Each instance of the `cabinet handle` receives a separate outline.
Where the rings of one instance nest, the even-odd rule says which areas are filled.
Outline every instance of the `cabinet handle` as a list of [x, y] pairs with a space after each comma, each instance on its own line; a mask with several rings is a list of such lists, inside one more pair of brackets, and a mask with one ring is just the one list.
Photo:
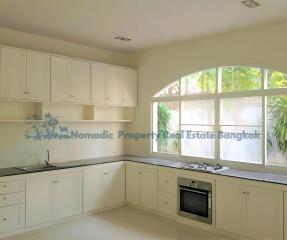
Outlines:
[[4, 197], [3, 196], [3, 200], [6, 200], [8, 198]]
[[5, 222], [7, 221], [7, 218], [3, 218], [2, 221]]
[[73, 98], [76, 96], [72, 95], [68, 95]]
[[29, 91], [25, 93], [27, 93], [29, 96], [30, 92]]
[[55, 184], [60, 182], [58, 181], [60, 180], [56, 180], [52, 182], [55, 183]]
[[104, 173], [106, 175], [110, 173]]
[[165, 205], [168, 205], [168, 202], [165, 202]]
[[5, 184], [4, 183], [3, 188], [6, 188], [8, 186]]
[[166, 179], [165, 184], [168, 184], [168, 181]]

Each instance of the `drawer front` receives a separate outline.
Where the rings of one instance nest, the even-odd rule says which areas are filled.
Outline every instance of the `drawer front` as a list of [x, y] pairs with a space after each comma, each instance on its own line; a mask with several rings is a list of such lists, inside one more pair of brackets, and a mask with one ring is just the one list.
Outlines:
[[162, 170], [159, 170], [158, 179], [158, 188], [160, 192], [163, 192], [175, 194], [177, 193], [177, 179], [176, 175], [171, 172]]
[[0, 233], [7, 232], [25, 227], [25, 209], [24, 204], [19, 204], [21, 205], [15, 205], [7, 207], [4, 207], [0, 208]]
[[176, 214], [177, 204], [176, 195], [172, 194], [163, 193], [159, 193], [159, 195], [158, 199], [159, 203], [158, 205], [160, 212], [162, 212], [169, 215], [175, 216]]
[[0, 207], [1, 207], [23, 203], [25, 202], [25, 193], [23, 192], [19, 192], [21, 193], [15, 193], [0, 195]]
[[11, 193], [21, 192], [25, 191], [25, 181], [23, 180], [21, 181], [14, 181], [4, 182], [0, 183], [0, 194], [4, 194]]

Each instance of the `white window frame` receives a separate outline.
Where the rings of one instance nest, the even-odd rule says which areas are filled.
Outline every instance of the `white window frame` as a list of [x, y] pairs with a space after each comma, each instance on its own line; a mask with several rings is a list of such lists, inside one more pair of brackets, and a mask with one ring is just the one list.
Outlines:
[[253, 90], [232, 92], [221, 92], [220, 80], [221, 78], [221, 67], [216, 67], [216, 86], [215, 93], [196, 93], [192, 95], [181, 95], [181, 77], [174, 82], [179, 81], [179, 86], [180, 88], [178, 96], [153, 97], [151, 101], [151, 133], [154, 129], [153, 106], [154, 102], [179, 102], [179, 129], [181, 132], [181, 105], [182, 101], [202, 100], [213, 99], [214, 101], [215, 122], [214, 129], [216, 133], [220, 130], [220, 100], [224, 98], [258, 97], [262, 97], [262, 159], [261, 163], [239, 162], [241, 161], [224, 160], [220, 159], [220, 139], [215, 137], [215, 157], [214, 159], [189, 156], [182, 155], [181, 142], [179, 148], [179, 154], [173, 154], [157, 152], [152, 151], [154, 142], [152, 139], [150, 142], [151, 155], [157, 157], [164, 157], [170, 159], [175, 159], [181, 161], [188, 161], [209, 162], [215, 164], [223, 164], [227, 166], [243, 168], [247, 168], [250, 170], [257, 170], [259, 167], [263, 171], [267, 169], [282, 170], [287, 171], [287, 165], [267, 165], [266, 132], [266, 107], [267, 103], [266, 98], [270, 96], [274, 96], [287, 95], [287, 88], [267, 89], [268, 72], [271, 70], [265, 68], [250, 66], [241, 66], [244, 67], [252, 67], [261, 69], [261, 88], [257, 90]]

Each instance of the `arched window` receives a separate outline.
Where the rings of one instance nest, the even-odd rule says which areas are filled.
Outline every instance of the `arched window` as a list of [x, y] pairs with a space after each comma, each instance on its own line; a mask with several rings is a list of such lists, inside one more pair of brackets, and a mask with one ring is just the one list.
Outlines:
[[287, 165], [287, 74], [276, 71], [256, 67], [236, 66], [227, 66], [200, 71], [183, 77], [162, 89], [153, 98], [153, 131], [157, 137], [153, 139], [153, 152], [193, 157], [200, 160], [233, 161], [267, 165]]

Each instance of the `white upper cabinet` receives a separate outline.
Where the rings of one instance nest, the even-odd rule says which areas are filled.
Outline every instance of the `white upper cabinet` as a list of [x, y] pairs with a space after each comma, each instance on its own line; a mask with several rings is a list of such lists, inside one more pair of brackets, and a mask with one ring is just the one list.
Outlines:
[[90, 103], [91, 99], [90, 98], [90, 93], [91, 73], [91, 67], [89, 62], [76, 60], [71, 60], [70, 65], [71, 63], [70, 74], [70, 88], [69, 101], [73, 102], [86, 103]]
[[136, 70], [99, 63], [92, 63], [84, 60], [80, 60], [59, 56], [52, 56], [48, 54], [34, 51], [4, 46], [0, 48], [0, 98], [5, 99], [13, 99], [27, 101], [49, 102], [48, 101], [56, 102], [100, 105], [126, 107], [135, 107], [137, 104], [137, 74]]
[[105, 89], [107, 78], [108, 65], [95, 63], [92, 63], [91, 66], [91, 94], [92, 104], [97, 104], [104, 105], [106, 102], [106, 96]]
[[51, 99], [52, 101], [61, 102], [65, 102], [69, 101], [69, 93], [70, 63], [70, 59], [59, 57], [52, 56], [51, 59]]
[[1, 90], [1, 98], [40, 101], [50, 101], [50, 57], [49, 55], [36, 52], [32, 52], [20, 49], [3, 47], [1, 49], [1, 82], [0, 86]]
[[123, 77], [123, 72], [121, 68], [112, 66], [109, 66], [108, 69], [108, 76], [106, 82], [105, 91], [106, 99], [106, 103], [112, 105], [122, 105], [122, 93], [123, 83], [122, 85]]
[[93, 63], [92, 68], [92, 104], [106, 105], [119, 106], [126, 106], [133, 107], [137, 105], [137, 74], [135, 70], [122, 68], [121, 67], [111, 66], [103, 64]]
[[1, 47], [1, 77], [0, 79], [1, 83], [0, 87], [1, 91], [1, 97], [9, 99], [25, 99], [26, 95], [26, 50], [19, 49], [13, 48]]
[[26, 95], [26, 99], [33, 100], [45, 101], [49, 101], [50, 99], [50, 55], [34, 52], [27, 52], [27, 70]]
[[59, 102], [87, 103], [90, 103], [90, 64], [89, 62], [74, 60], [62, 57], [52, 56], [51, 63], [51, 76], [52, 92], [51, 97], [52, 101]]
[[124, 69], [124, 78], [123, 89], [124, 93], [123, 94], [123, 105], [126, 106], [131, 107], [135, 107], [137, 104], [137, 73], [135, 70], [129, 69]]

